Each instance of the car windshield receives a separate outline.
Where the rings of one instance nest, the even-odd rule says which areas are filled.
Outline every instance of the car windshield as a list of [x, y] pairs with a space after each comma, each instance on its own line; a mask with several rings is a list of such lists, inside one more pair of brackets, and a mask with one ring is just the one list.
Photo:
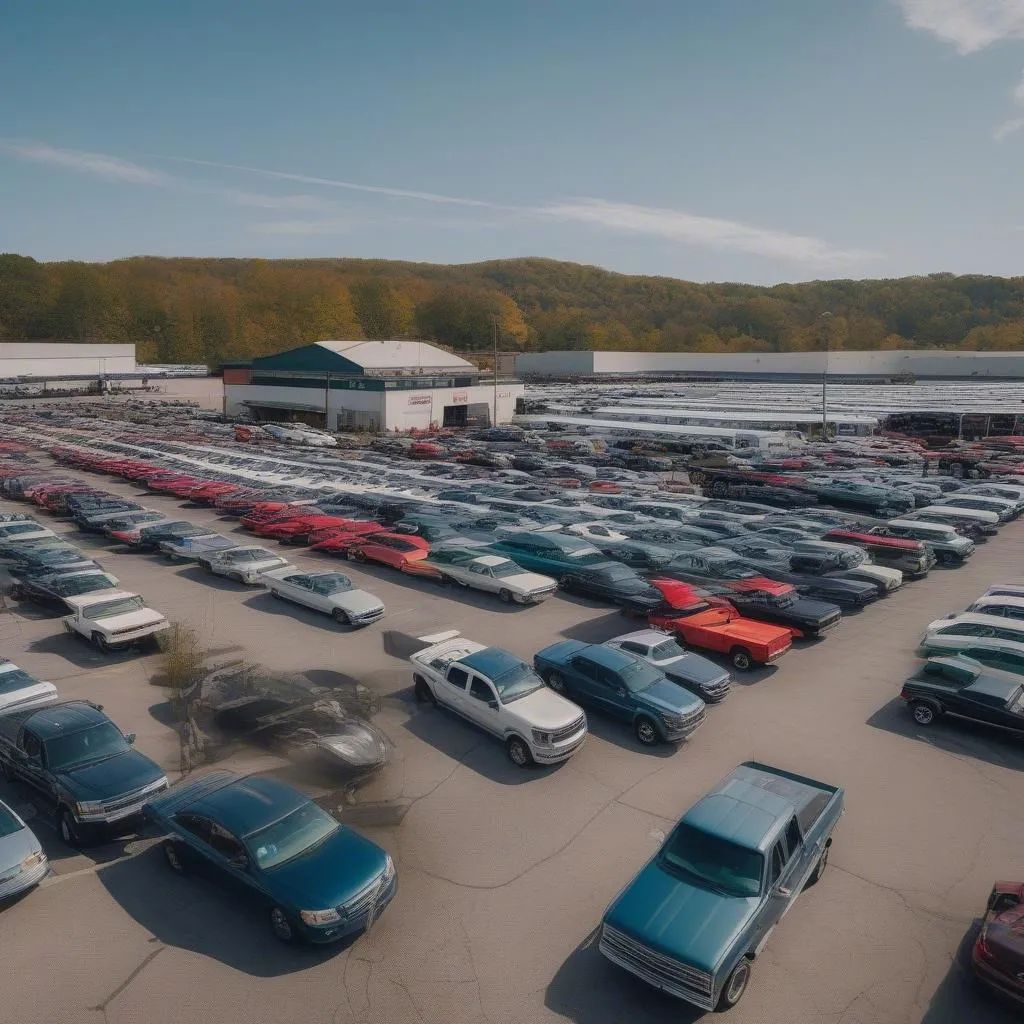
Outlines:
[[735, 560], [722, 560], [710, 562], [710, 567], [714, 573], [718, 574], [721, 578], [736, 579], [748, 579], [756, 577], [759, 574], [755, 571], [746, 567], [741, 561]]
[[314, 578], [313, 589], [315, 593], [323, 595], [331, 595], [352, 589], [353, 583], [346, 575], [339, 573], [335, 573], [328, 576]]
[[503, 672], [491, 678], [502, 703], [509, 703], [536, 691], [544, 687], [544, 683], [528, 664], [524, 662], [510, 664]]
[[4, 804], [0, 803], [0, 838], [6, 837], [22, 830], [23, 827], [13, 814]]
[[657, 661], [662, 661], [686, 655], [687, 653], [676, 640], [669, 639], [655, 645], [651, 650], [650, 657]]
[[636, 693], [645, 690], [663, 678], [659, 670], [641, 660], [634, 660], [632, 663], [618, 670], [618, 675], [622, 682], [631, 693]]
[[726, 895], [748, 897], [759, 895], [762, 887], [763, 859], [759, 852], [747, 849], [683, 823], [675, 831], [662, 849], [661, 858], [667, 866], [683, 871], [705, 885]]
[[7, 536], [11, 536], [31, 532], [40, 531], [42, 527], [34, 523], [25, 523], [2, 527], [2, 535]]
[[99, 603], [89, 606], [84, 610], [84, 614], [91, 619], [103, 619], [142, 610], [146, 607], [142, 596], [132, 595], [134, 596]]
[[69, 578], [64, 580], [54, 581], [52, 587], [55, 593], [62, 596], [78, 595], [112, 588], [113, 584], [105, 575], [97, 574]]
[[341, 826], [334, 818], [312, 801], [301, 806], [280, 820], [245, 837], [245, 842], [258, 866], [266, 871], [311, 851], [340, 830]]
[[273, 555], [268, 550], [259, 548], [245, 548], [226, 552], [225, 556], [226, 560], [235, 562], [252, 561], [273, 557]]
[[98, 760], [127, 752], [131, 749], [124, 737], [112, 722], [104, 722], [86, 730], [52, 738], [46, 741], [45, 746], [47, 767], [52, 770], [63, 770], [92, 761]]
[[15, 692], [23, 688], [37, 684], [39, 680], [19, 668], [0, 674], [0, 694]]
[[523, 574], [523, 570], [515, 563], [509, 560], [490, 567], [490, 572], [494, 578], [504, 578]]

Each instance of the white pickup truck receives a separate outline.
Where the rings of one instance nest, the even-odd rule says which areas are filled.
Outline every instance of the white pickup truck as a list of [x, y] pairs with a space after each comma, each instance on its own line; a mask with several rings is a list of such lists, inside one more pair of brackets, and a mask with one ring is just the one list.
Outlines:
[[489, 647], [461, 636], [455, 630], [418, 638], [427, 646], [410, 656], [416, 697], [422, 702], [444, 706], [503, 741], [511, 761], [521, 767], [537, 764], [554, 764], [567, 760], [583, 743], [587, 734], [587, 719], [581, 708], [548, 688], [529, 664], [501, 648]]
[[73, 611], [62, 620], [66, 632], [80, 634], [104, 652], [119, 650], [148, 638], [154, 637], [170, 627], [165, 616], [154, 609], [147, 607], [142, 596], [129, 592], [108, 590], [65, 598], [66, 603]]

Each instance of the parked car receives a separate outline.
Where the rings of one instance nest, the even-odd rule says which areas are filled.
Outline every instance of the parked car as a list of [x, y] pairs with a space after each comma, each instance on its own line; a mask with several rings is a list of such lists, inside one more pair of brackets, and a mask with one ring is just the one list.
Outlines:
[[384, 850], [349, 826], [343, 825], [304, 794], [272, 778], [240, 776], [232, 772], [218, 771], [202, 776], [188, 776], [163, 795], [146, 803], [145, 816], [168, 836], [163, 848], [168, 866], [179, 875], [198, 869], [263, 908], [274, 936], [286, 944], [299, 940], [314, 944], [329, 944], [369, 929], [394, 897], [397, 881], [393, 860]]
[[56, 545], [55, 546], [35, 548], [23, 552], [17, 559], [7, 566], [8, 573], [16, 579], [35, 575], [46, 575], [62, 571], [84, 570], [90, 567], [99, 568], [98, 564], [72, 545]]
[[208, 528], [185, 521], [169, 521], [165, 523], [148, 524], [141, 526], [137, 532], [125, 538], [124, 542], [130, 547], [140, 550], [153, 550], [159, 547], [160, 543], [167, 540], [176, 540], [194, 536], [202, 536], [208, 534]]
[[35, 791], [35, 796], [54, 807], [61, 839], [70, 846], [85, 845], [104, 832], [126, 828], [139, 820], [144, 803], [169, 785], [163, 770], [153, 761], [133, 748], [134, 734], [124, 735], [104, 713], [101, 706], [85, 701], [64, 701], [42, 708], [0, 716], [0, 769], [7, 778], [23, 782]]
[[39, 884], [49, 872], [49, 862], [39, 840], [25, 822], [11, 807], [0, 801], [0, 904], [10, 900]]
[[578, 706], [548, 688], [530, 665], [503, 649], [484, 645], [460, 636], [456, 630], [418, 638], [426, 646], [410, 656], [415, 694], [421, 702], [438, 704], [453, 711], [503, 741], [511, 761], [521, 767], [537, 764], [554, 764], [567, 760], [580, 748], [587, 736], [587, 718]]
[[0, 523], [0, 542], [20, 542], [48, 538], [56, 538], [57, 534], [33, 521], [24, 520]]
[[874, 535], [850, 530], [836, 529], [825, 534], [823, 540], [855, 545], [867, 551], [874, 563], [900, 570], [905, 577], [918, 578], [925, 576], [937, 560], [935, 553], [920, 541], [916, 540]]
[[238, 582], [252, 585], [258, 583], [261, 575], [273, 569], [289, 567], [290, 562], [264, 547], [241, 545], [223, 550], [206, 551], [198, 555], [195, 560], [200, 567], [215, 575], [220, 575]]
[[116, 590], [119, 580], [111, 575], [98, 569], [84, 570], [58, 573], [34, 578], [28, 577], [14, 583], [11, 588], [11, 596], [18, 600], [30, 600], [40, 604], [54, 606], [66, 612], [71, 610], [66, 599], [96, 592]]
[[504, 603], [538, 604], [553, 594], [558, 586], [554, 579], [525, 570], [510, 559], [494, 554], [481, 554], [479, 548], [451, 547], [432, 548], [424, 564], [433, 567], [442, 581], [498, 595]]
[[964, 719], [992, 726], [1004, 731], [1024, 735], [1024, 676], [989, 668], [972, 658], [955, 656], [929, 658], [918, 671], [904, 682], [900, 695], [919, 726], [929, 726], [942, 716]]
[[565, 592], [594, 598], [627, 608], [636, 614], [657, 608], [661, 602], [661, 595], [649, 582], [630, 567], [613, 561], [609, 561], [575, 569], [562, 575], [559, 586]]
[[776, 925], [807, 886], [820, 880], [827, 864], [833, 832], [843, 811], [843, 789], [757, 762], [744, 762], [686, 813], [648, 863], [617, 896], [602, 918], [598, 948], [605, 957], [649, 984], [705, 1010], [726, 1010], [738, 1004], [749, 984], [755, 958]]
[[893, 519], [884, 526], [872, 528], [869, 532], [874, 535], [920, 541], [933, 551], [939, 564], [950, 565], [963, 564], [976, 548], [972, 540], [958, 533], [952, 526], [922, 521]]
[[62, 619], [65, 631], [70, 634], [78, 634], [89, 640], [103, 652], [117, 651], [156, 637], [170, 627], [167, 619], [159, 612], [147, 606], [141, 596], [127, 591], [104, 590], [92, 593], [66, 597], [65, 602], [72, 611]]
[[1024, 596], [986, 594], [978, 598], [967, 607], [966, 611], [981, 614], [1002, 617], [1009, 619], [1024, 620]]
[[9, 660], [0, 660], [0, 715], [27, 710], [55, 703], [59, 697], [57, 689], [52, 683], [42, 681], [31, 675]]
[[357, 541], [346, 550], [346, 557], [350, 560], [358, 562], [371, 561], [386, 565], [404, 572], [411, 573], [415, 572], [418, 566], [430, 554], [430, 543], [418, 537], [379, 532], [366, 535], [361, 535]]
[[783, 656], [792, 646], [792, 630], [743, 617], [726, 602], [699, 595], [691, 586], [675, 580], [657, 579], [652, 581], [664, 598], [663, 605], [647, 617], [650, 624], [678, 635], [689, 645], [729, 655], [731, 665], [742, 671], [750, 670], [756, 664], [771, 664]]
[[223, 551], [239, 546], [238, 541], [215, 533], [209, 533], [162, 540], [158, 545], [158, 550], [170, 561], [180, 561], [197, 562], [200, 554]]
[[663, 631], [655, 629], [644, 629], [619, 636], [606, 642], [606, 646], [616, 648], [641, 659], [664, 673], [667, 678], [689, 690], [707, 703], [718, 703], [727, 695], [731, 684], [731, 675], [715, 663], [683, 647], [675, 637]]
[[968, 612], [935, 620], [927, 626], [919, 644], [918, 655], [925, 657], [938, 654], [952, 654], [964, 652], [969, 648], [973, 652], [971, 656], [977, 658], [979, 649], [1006, 650], [1024, 653], [1024, 622], [1016, 621], [999, 616]]
[[559, 533], [531, 531], [518, 531], [505, 534], [487, 548], [487, 552], [505, 556], [527, 569], [560, 580], [563, 575], [581, 568], [607, 562], [607, 558], [591, 543], [581, 538]]
[[647, 662], [618, 648], [564, 639], [541, 650], [534, 656], [534, 667], [537, 673], [555, 692], [578, 700], [630, 725], [638, 741], [645, 746], [684, 740], [703, 724], [706, 718], [706, 708], [703, 700], [671, 680], [660, 670]]
[[994, 886], [987, 902], [981, 926], [972, 948], [971, 963], [974, 976], [987, 989], [1018, 1006], [1024, 1005], [1024, 883], [1016, 881], [997, 881]]
[[292, 566], [269, 570], [258, 578], [272, 596], [294, 602], [329, 615], [339, 624], [353, 626], [366, 626], [384, 616], [386, 606], [379, 598], [357, 587], [349, 577], [339, 572], [328, 570], [303, 571]]

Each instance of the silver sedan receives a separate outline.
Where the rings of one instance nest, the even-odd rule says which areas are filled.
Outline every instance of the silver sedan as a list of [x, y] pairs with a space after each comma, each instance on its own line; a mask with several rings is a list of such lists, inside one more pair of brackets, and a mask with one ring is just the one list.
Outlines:
[[16, 812], [0, 801], [0, 901], [7, 900], [37, 885], [48, 873], [49, 867], [47, 858], [38, 839]]
[[303, 571], [291, 565], [260, 574], [259, 580], [273, 596], [291, 601], [332, 616], [340, 625], [365, 626], [382, 617], [386, 607], [379, 598], [357, 587], [348, 576], [340, 572], [328, 570], [318, 571]]

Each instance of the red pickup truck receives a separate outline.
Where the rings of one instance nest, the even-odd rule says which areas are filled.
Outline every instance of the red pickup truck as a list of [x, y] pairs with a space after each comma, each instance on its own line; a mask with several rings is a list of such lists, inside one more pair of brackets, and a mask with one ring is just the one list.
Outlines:
[[650, 582], [660, 591], [665, 601], [665, 607], [649, 615], [650, 624], [677, 634], [689, 645], [728, 655], [733, 666], [741, 671], [750, 669], [756, 664], [771, 664], [786, 653], [792, 645], [793, 632], [788, 628], [743, 617], [725, 601], [701, 595], [687, 584], [667, 579], [654, 579]]

